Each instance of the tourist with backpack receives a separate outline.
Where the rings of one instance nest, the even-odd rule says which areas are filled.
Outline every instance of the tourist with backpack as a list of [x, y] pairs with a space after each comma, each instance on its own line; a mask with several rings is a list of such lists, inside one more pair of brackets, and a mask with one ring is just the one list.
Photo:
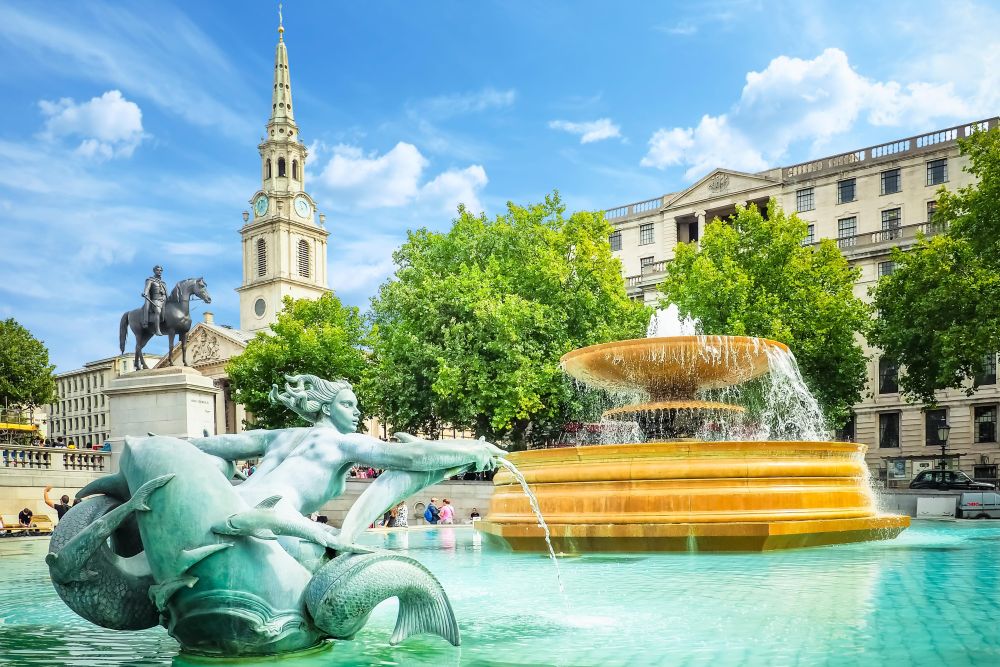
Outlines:
[[439, 524], [440, 514], [438, 507], [436, 505], [437, 499], [432, 497], [424, 513], [424, 517], [427, 522], [433, 525]]

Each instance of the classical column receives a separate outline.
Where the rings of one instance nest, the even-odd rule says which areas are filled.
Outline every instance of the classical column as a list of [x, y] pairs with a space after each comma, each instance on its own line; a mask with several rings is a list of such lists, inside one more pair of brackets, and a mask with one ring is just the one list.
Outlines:
[[696, 212], [697, 224], [697, 237], [699, 241], [703, 238], [704, 233], [706, 224], [706, 211], [700, 211]]

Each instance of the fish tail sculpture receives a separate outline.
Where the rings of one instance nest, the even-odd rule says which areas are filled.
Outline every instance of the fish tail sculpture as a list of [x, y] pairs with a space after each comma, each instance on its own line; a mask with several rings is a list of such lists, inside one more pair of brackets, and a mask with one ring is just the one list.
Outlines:
[[[149, 598], [149, 587], [155, 583], [143, 553], [125, 559], [114, 552], [108, 542], [118, 531], [135, 532], [135, 523], [125, 523], [136, 512], [148, 512], [148, 498], [174, 476], [166, 475], [147, 481], [125, 504], [110, 495], [92, 498], [73, 508], [63, 518], [54, 530], [46, 560], [56, 591], [71, 609], [88, 620], [104, 627], [124, 630], [146, 629], [159, 624], [159, 612]], [[135, 542], [138, 535], [123, 535], [124, 541]]]
[[383, 601], [392, 597], [399, 598], [399, 609], [396, 626], [389, 642], [394, 645], [413, 635], [426, 633], [438, 635], [457, 647], [460, 643], [460, 631], [450, 603], [442, 586], [428, 569], [415, 560], [387, 552], [366, 554], [349, 553], [338, 556], [317, 572], [306, 589], [306, 605], [316, 626], [332, 637], [338, 639], [351, 639], [365, 625], [372, 610]]

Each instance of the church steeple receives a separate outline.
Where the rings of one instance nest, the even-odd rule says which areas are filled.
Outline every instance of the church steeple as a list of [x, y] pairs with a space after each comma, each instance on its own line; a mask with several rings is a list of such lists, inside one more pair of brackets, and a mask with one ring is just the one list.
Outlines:
[[267, 126], [269, 131], [275, 127], [285, 130], [279, 133], [288, 136], [296, 136], [297, 132], [293, 112], [287, 49], [283, 39], [284, 28], [279, 4], [279, 25], [278, 29], [279, 39], [276, 47], [272, 99], [272, 109], [270, 118]]
[[296, 298], [317, 298], [327, 292], [327, 231], [323, 226], [323, 215], [316, 222], [316, 204], [305, 190], [305, 170], [308, 151], [299, 138], [293, 112], [288, 53], [283, 37], [284, 29], [279, 5], [278, 41], [275, 53], [271, 111], [266, 127], [266, 135], [258, 146], [261, 162], [261, 187], [250, 199], [251, 211], [244, 214], [246, 223], [241, 230], [243, 241], [243, 283], [239, 289], [241, 305], [241, 329], [252, 331], [268, 327], [275, 321], [285, 296]]

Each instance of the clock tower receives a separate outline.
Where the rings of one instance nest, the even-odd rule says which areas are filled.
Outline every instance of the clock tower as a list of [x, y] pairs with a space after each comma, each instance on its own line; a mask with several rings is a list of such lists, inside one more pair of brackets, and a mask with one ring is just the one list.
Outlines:
[[244, 213], [244, 225], [241, 230], [243, 257], [243, 282], [237, 290], [240, 297], [240, 329], [251, 332], [268, 327], [276, 321], [284, 297], [315, 299], [330, 291], [327, 285], [327, 230], [322, 226], [325, 216], [320, 215], [318, 224], [316, 205], [305, 189], [305, 166], [308, 153], [299, 136], [293, 113], [287, 50], [283, 38], [284, 26], [279, 23], [274, 69], [271, 114], [266, 126], [266, 134], [259, 146], [262, 186], [250, 199], [251, 210]]

